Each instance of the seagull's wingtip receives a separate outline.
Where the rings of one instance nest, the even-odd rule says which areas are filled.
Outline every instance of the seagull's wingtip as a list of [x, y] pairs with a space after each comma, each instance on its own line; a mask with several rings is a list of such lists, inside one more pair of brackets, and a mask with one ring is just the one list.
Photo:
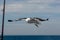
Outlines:
[[50, 18], [47, 18], [47, 22], [49, 19]]
[[13, 20], [8, 20], [8, 22], [13, 22]]

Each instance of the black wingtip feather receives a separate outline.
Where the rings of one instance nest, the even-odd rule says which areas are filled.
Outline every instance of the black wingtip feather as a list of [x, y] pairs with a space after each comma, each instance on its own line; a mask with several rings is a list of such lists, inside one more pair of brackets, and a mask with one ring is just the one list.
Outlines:
[[48, 17], [47, 22], [49, 19]]
[[13, 22], [13, 20], [8, 20], [8, 22]]

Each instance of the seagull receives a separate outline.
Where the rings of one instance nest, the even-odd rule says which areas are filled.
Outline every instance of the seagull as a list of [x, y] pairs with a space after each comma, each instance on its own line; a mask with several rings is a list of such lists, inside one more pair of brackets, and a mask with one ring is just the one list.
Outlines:
[[25, 20], [27, 23], [32, 24], [33, 23], [36, 27], [40, 27], [37, 25], [41, 23], [38, 21], [48, 21], [48, 17], [47, 19], [37, 18], [39, 17], [34, 17], [32, 18], [21, 18], [14, 20], [8, 20], [8, 22], [18, 21]]

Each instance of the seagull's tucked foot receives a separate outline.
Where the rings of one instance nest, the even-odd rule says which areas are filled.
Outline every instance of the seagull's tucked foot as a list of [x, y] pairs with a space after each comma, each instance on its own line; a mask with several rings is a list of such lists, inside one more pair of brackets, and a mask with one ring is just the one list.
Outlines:
[[36, 27], [40, 27], [36, 24], [35, 25]]

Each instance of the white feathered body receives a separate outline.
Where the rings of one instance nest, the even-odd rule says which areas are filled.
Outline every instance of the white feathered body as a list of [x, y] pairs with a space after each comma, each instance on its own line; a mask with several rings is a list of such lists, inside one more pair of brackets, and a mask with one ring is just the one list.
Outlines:
[[28, 18], [24, 20], [29, 23], [34, 23], [39, 24], [38, 20], [36, 19]]

